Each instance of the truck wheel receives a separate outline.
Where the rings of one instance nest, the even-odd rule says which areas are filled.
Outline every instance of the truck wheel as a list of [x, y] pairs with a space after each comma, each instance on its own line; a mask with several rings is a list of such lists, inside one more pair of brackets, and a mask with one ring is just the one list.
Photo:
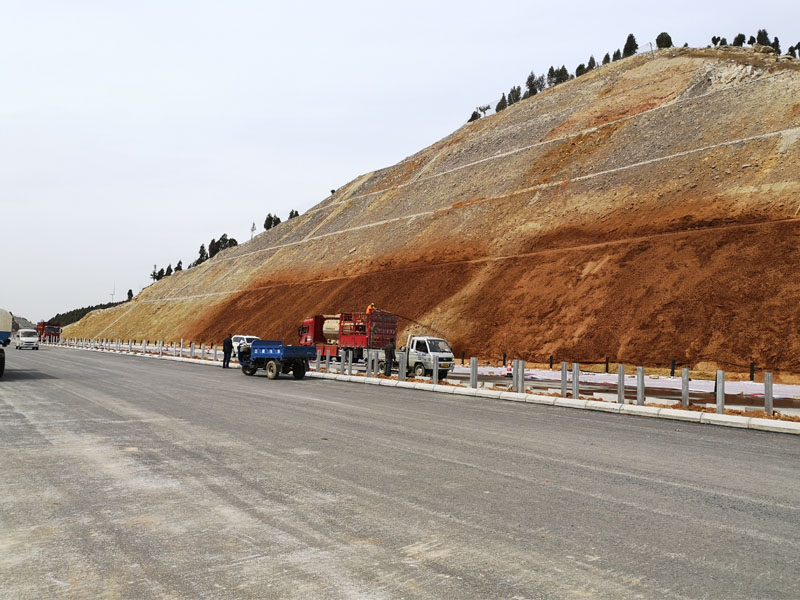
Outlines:
[[304, 361], [299, 362], [295, 363], [292, 369], [292, 373], [294, 378], [298, 380], [303, 379], [306, 373], [306, 369]]
[[249, 365], [251, 366], [242, 366], [241, 368], [243, 373], [248, 376], [253, 376], [256, 372], [257, 371], [257, 367], [253, 365]]
[[426, 373], [426, 371], [423, 364], [421, 363], [417, 363], [414, 367], [414, 376], [417, 377], [423, 377]]
[[5, 366], [5, 350], [2, 348], [0, 348], [0, 378], [3, 375]]
[[267, 362], [266, 367], [267, 379], [273, 380], [277, 378], [279, 374], [280, 369], [278, 364], [276, 360], [271, 360]]
[[385, 361], [382, 360], [378, 362], [378, 373], [380, 374], [384, 374], [385, 372]]
[[439, 370], [438, 375], [438, 379], [441, 380], [447, 379], [446, 378], [449, 373], [449, 370], [445, 369], [446, 370]]

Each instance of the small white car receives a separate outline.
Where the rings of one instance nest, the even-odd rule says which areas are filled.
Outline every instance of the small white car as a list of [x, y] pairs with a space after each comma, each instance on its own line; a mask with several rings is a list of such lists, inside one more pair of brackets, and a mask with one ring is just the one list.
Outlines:
[[39, 349], [39, 343], [38, 332], [34, 329], [20, 329], [18, 332], [16, 342], [16, 349], [25, 349], [27, 348], [37, 350]]
[[233, 350], [234, 356], [238, 356], [238, 349], [239, 345], [243, 343], [250, 345], [254, 341], [260, 339], [258, 336], [246, 335], [237, 334], [232, 337]]

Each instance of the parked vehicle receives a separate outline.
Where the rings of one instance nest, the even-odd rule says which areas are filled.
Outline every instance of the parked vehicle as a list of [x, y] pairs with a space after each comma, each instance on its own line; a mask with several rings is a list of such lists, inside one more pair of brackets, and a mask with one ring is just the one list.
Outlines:
[[329, 354], [333, 357], [337, 357], [340, 351], [353, 351], [353, 360], [359, 360], [366, 356], [366, 351], [372, 349], [381, 349], [397, 336], [398, 316], [388, 312], [376, 311], [371, 313], [355, 312], [325, 315], [319, 314], [305, 319], [298, 330], [299, 342], [300, 346], [311, 346], [321, 351], [323, 357]]
[[316, 357], [316, 348], [309, 346], [300, 346], [284, 345], [281, 341], [262, 340], [258, 339], [249, 344], [240, 344], [238, 348], [238, 359], [244, 374], [250, 376], [255, 375], [258, 369], [265, 369], [268, 379], [276, 379], [280, 373], [287, 374], [291, 372], [295, 379], [302, 379], [309, 368], [309, 360]]
[[238, 349], [240, 344], [244, 343], [248, 345], [257, 340], [261, 338], [257, 336], [237, 334], [232, 337], [233, 351], [238, 354]]
[[39, 336], [37, 330], [33, 329], [19, 329], [16, 340], [16, 349], [28, 349], [39, 350]]
[[445, 379], [453, 369], [455, 364], [453, 352], [447, 341], [441, 338], [426, 336], [413, 336], [409, 335], [405, 346], [398, 352], [405, 352], [408, 358], [407, 363], [407, 374], [420, 377], [433, 374], [435, 359], [438, 358], [438, 379]]
[[40, 341], [45, 342], [57, 342], [60, 340], [61, 330], [61, 326], [59, 322], [55, 321], [41, 321], [37, 323], [37, 328], [36, 330]]
[[0, 378], [3, 375], [5, 366], [5, 352], [4, 348], [10, 343], [12, 328], [12, 316], [10, 312], [0, 309]]

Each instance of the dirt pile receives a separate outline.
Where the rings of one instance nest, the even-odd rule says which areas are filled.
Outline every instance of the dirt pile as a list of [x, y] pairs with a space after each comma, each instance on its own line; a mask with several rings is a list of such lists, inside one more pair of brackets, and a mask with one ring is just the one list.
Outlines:
[[67, 336], [172, 339], [219, 342], [228, 330], [293, 341], [301, 318], [315, 313], [359, 309], [369, 302], [429, 325], [446, 336], [459, 352], [486, 357], [505, 353], [531, 360], [611, 360], [644, 365], [715, 363], [731, 369], [755, 361], [759, 367], [800, 374], [800, 281], [795, 272], [800, 250], [800, 63], [739, 49], [707, 50], [671, 49], [640, 55], [605, 66], [467, 126], [394, 166], [359, 177], [314, 208], [197, 267], [161, 280], [124, 305], [90, 314], [66, 330]]

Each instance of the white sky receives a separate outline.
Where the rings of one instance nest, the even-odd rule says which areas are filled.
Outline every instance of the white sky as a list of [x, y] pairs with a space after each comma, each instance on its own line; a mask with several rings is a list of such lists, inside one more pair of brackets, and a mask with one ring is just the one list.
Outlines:
[[152, 267], [195, 261], [199, 246], [224, 233], [246, 242], [253, 221], [260, 232], [268, 211], [285, 219], [291, 208], [303, 212], [358, 175], [395, 163], [461, 127], [478, 104], [494, 103], [513, 85], [523, 85], [528, 72], [544, 73], [550, 65], [574, 67], [623, 46], [628, 33], [634, 33], [642, 50], [661, 31], [669, 31], [676, 45], [705, 46], [713, 35], [755, 34], [759, 27], [780, 38], [783, 51], [800, 39], [800, 2], [784, 0], [766, 4], [748, 1], [596, 2], [492, 2], [417, 0], [393, 3], [343, 1], [293, 3], [250, 0], [96, 0], [0, 0], [0, 240], [4, 249], [0, 282], [0, 306], [34, 321], [75, 308], [109, 301], [114, 285], [117, 301], [149, 284]]

